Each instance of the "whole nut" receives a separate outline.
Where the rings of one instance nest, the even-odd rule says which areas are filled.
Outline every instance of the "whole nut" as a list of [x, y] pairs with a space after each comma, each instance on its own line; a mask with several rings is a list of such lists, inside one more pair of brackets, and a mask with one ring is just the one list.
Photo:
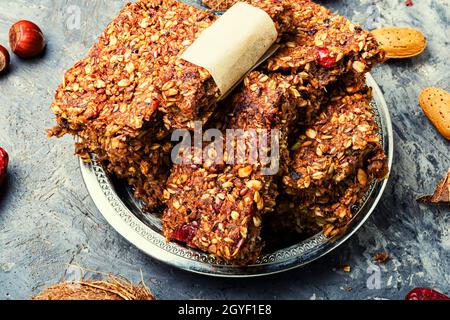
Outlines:
[[0, 187], [1, 187], [5, 179], [7, 172], [9, 157], [7, 153], [4, 149], [0, 147]]
[[0, 73], [4, 72], [8, 67], [10, 63], [10, 56], [8, 50], [4, 47], [0, 45]]
[[12, 52], [21, 58], [30, 58], [35, 57], [39, 55], [44, 51], [45, 45], [45, 39], [43, 34], [41, 30], [37, 25], [32, 22], [26, 20], [22, 20], [15, 23], [11, 28], [9, 32], [9, 37], [10, 45]]
[[425, 114], [436, 128], [446, 139], [450, 140], [450, 92], [444, 90], [439, 88], [428, 87], [428, 88], [423, 89], [419, 96], [419, 103]]
[[427, 43], [425, 36], [419, 30], [411, 28], [381, 28], [383, 29], [378, 29], [371, 32], [381, 47], [386, 53], [386, 58], [390, 59], [393, 58], [399, 59], [400, 58], [407, 58], [416, 56], [420, 54], [425, 50]]

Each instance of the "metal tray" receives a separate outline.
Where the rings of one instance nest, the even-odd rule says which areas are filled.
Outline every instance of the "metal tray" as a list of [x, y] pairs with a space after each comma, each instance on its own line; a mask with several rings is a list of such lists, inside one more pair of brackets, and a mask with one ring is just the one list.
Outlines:
[[[95, 204], [110, 225], [127, 240], [151, 257], [176, 267], [189, 271], [206, 275], [226, 277], [251, 277], [272, 274], [292, 269], [304, 265], [321, 257], [335, 249], [354, 234], [359, 229], [372, 213], [381, 197], [388, 180], [380, 182], [374, 182], [366, 194], [363, 202], [356, 210], [356, 214], [350, 223], [346, 233], [333, 238], [327, 238], [321, 233], [292, 245], [269, 252], [265, 252], [254, 264], [243, 267], [233, 266], [202, 252], [174, 243], [167, 243], [161, 231], [160, 215], [144, 213], [141, 209], [141, 204], [133, 198], [131, 188], [124, 182], [116, 179], [108, 174], [101, 165], [95, 162], [87, 164], [80, 161], [82, 175], [88, 190]], [[372, 76], [367, 74], [367, 83], [373, 90], [373, 106], [380, 129], [381, 140], [389, 161], [389, 169], [391, 169], [393, 154], [393, 137], [391, 120], [387, 106], [381, 91]]]

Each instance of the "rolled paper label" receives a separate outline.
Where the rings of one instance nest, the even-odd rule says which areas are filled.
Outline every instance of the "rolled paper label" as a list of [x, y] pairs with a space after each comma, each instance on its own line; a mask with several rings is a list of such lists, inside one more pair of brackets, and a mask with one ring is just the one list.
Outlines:
[[223, 96], [229, 92], [243, 77], [246, 73], [252, 69], [261, 59], [276, 41], [278, 34], [274, 23], [268, 14], [262, 10], [245, 3], [237, 3], [224, 13], [221, 17], [202, 33], [184, 53], [181, 58], [198, 66], [205, 68], [211, 75]]

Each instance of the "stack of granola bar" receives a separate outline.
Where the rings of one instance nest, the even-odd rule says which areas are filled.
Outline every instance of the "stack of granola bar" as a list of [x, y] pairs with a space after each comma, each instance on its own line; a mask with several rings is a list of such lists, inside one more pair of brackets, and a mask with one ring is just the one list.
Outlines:
[[[284, 12], [290, 16], [291, 28], [295, 33], [286, 34], [281, 40], [282, 48], [257, 72], [249, 75], [230, 101], [232, 113], [227, 128], [255, 129], [262, 128], [272, 130], [276, 128], [280, 130], [280, 175], [297, 165], [297, 159], [303, 155], [289, 154], [289, 136], [301, 122], [308, 122], [331, 100], [326, 90], [334, 83], [350, 79], [355, 82], [352, 87], [346, 85], [345, 90], [355, 91], [358, 84], [364, 84], [364, 74], [375, 64], [382, 61], [383, 54], [370, 34], [354, 26], [348, 21], [309, 1], [294, 1], [285, 4]], [[176, 166], [170, 178], [167, 192], [168, 206], [163, 218], [164, 232], [169, 239], [181, 241], [235, 263], [250, 263], [259, 256], [264, 242], [260, 235], [264, 216], [275, 208], [278, 194], [282, 191], [278, 187], [279, 177], [261, 175], [261, 165], [229, 165], [222, 168], [186, 165]]]
[[[220, 93], [209, 72], [180, 58], [185, 49], [216, 19], [211, 13], [171, 0], [141, 0], [134, 4], [128, 4], [108, 27], [86, 57], [67, 72], [63, 83], [58, 89], [52, 108], [59, 125], [49, 131], [50, 135], [61, 136], [67, 133], [78, 136], [77, 154], [89, 162], [93, 153], [110, 172], [126, 180], [135, 190], [136, 196], [145, 202], [149, 211], [164, 208], [163, 230], [168, 240], [178, 241], [237, 264], [253, 263], [260, 254], [266, 240], [261, 237], [262, 224], [274, 217], [294, 229], [309, 230], [321, 227], [331, 236], [351, 218], [351, 206], [358, 202], [370, 180], [386, 176], [386, 160], [377, 135], [378, 130], [370, 109], [370, 90], [364, 87], [364, 74], [385, 58], [373, 36], [347, 20], [308, 0], [249, 0], [245, 1], [267, 12], [274, 22], [279, 33], [278, 42], [281, 48], [261, 66], [247, 75], [243, 82], [217, 109]], [[227, 151], [217, 162], [172, 164], [169, 157], [172, 147], [167, 135], [177, 128], [192, 129], [194, 121], [201, 121], [212, 127], [220, 117], [222, 133], [232, 129], [260, 133], [279, 133], [279, 151], [270, 145], [262, 148], [268, 154], [279, 152], [279, 170], [271, 174], [263, 173], [268, 163], [245, 161], [237, 164], [230, 161]], [[225, 137], [222, 144], [238, 147], [236, 138]], [[226, 9], [237, 1], [228, 1], [221, 9]], [[283, 214], [280, 208], [290, 208]]]

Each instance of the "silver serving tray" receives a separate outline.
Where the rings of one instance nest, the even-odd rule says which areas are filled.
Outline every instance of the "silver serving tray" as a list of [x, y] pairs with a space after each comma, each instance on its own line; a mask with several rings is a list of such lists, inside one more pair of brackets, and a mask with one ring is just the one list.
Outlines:
[[[227, 277], [251, 277], [272, 274], [292, 269], [309, 263], [321, 257], [335, 249], [348, 239], [363, 225], [375, 208], [387, 184], [387, 180], [380, 182], [374, 182], [366, 194], [361, 205], [355, 210], [356, 214], [350, 223], [346, 233], [333, 238], [327, 238], [321, 233], [292, 245], [269, 252], [265, 252], [254, 264], [243, 267], [233, 266], [200, 251], [175, 243], [166, 242], [161, 230], [160, 214], [149, 214], [142, 211], [142, 204], [133, 198], [131, 188], [127, 186], [125, 182], [117, 180], [106, 172], [102, 166], [95, 162], [87, 164], [80, 160], [81, 172], [87, 188], [95, 204], [104, 217], [113, 228], [126, 239], [138, 248], [153, 258], [178, 268], [197, 273], [214, 276]], [[382, 92], [370, 74], [367, 74], [367, 83], [373, 90], [373, 106], [380, 129], [381, 140], [389, 161], [389, 169], [391, 169], [393, 154], [393, 136], [391, 118], [385, 101]]]

